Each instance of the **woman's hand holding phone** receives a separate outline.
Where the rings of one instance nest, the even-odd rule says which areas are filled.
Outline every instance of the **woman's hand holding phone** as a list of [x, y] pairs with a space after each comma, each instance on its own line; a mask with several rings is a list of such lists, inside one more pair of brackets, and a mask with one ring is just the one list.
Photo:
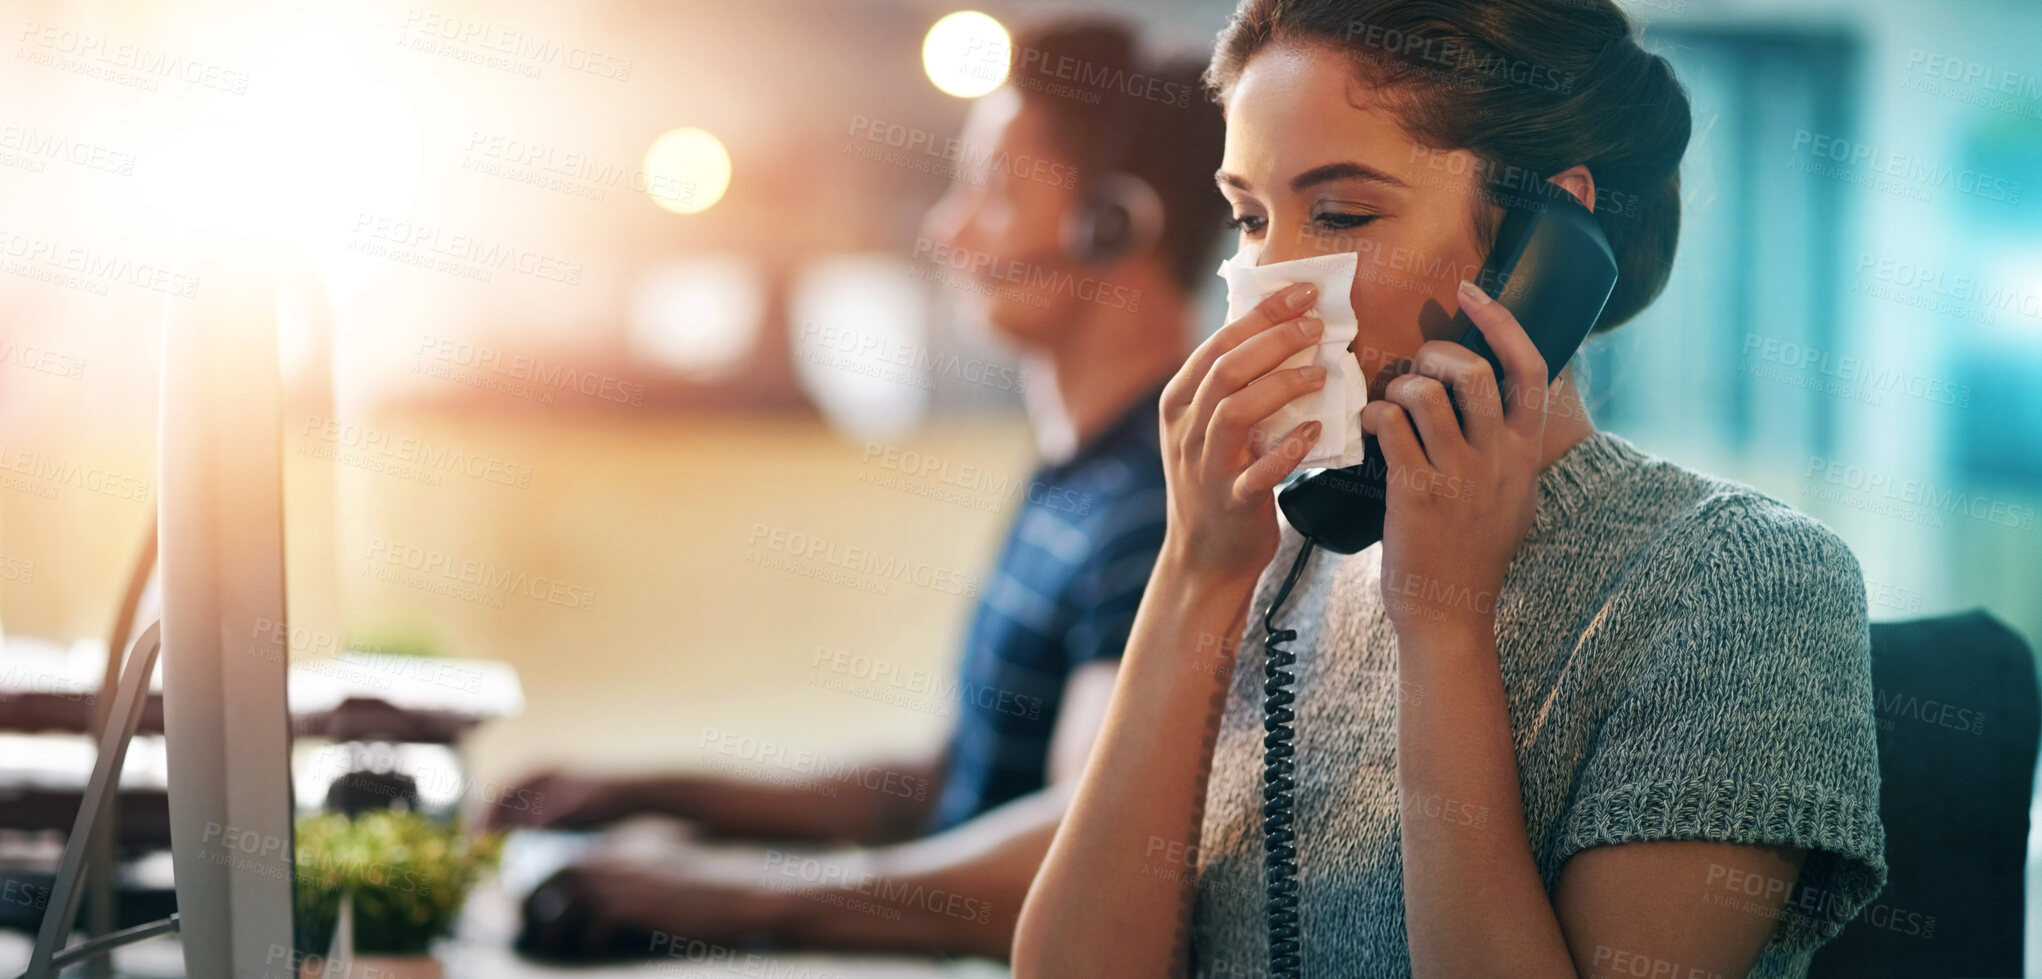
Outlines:
[[1168, 491], [1168, 528], [1162, 555], [1194, 575], [1253, 580], [1274, 555], [1278, 538], [1272, 489], [1291, 472], [1321, 434], [1317, 421], [1297, 426], [1273, 446], [1254, 446], [1249, 430], [1295, 399], [1325, 385], [1326, 369], [1315, 365], [1276, 371], [1283, 361], [1318, 342], [1324, 324], [1303, 315], [1316, 301], [1316, 286], [1301, 284], [1276, 292], [1238, 320], [1231, 322], [1201, 344], [1164, 388], [1160, 404], [1161, 443]]
[[1390, 381], [1384, 399], [1367, 403], [1361, 417], [1364, 432], [1377, 438], [1388, 467], [1381, 584], [1387, 613], [1401, 639], [1417, 634], [1493, 629], [1495, 602], [1508, 564], [1533, 522], [1546, 416], [1548, 365], [1513, 314], [1469, 282], [1460, 287], [1460, 303], [1505, 367], [1501, 392], [1489, 362], [1462, 345], [1444, 340], [1427, 341], [1415, 355], [1411, 372]]

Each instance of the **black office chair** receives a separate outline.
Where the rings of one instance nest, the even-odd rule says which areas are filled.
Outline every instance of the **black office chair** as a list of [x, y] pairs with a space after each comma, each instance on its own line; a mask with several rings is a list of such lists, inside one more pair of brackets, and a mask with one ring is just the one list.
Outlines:
[[2038, 744], [2038, 685], [2031, 653], [2020, 636], [1982, 610], [1943, 618], [1872, 625], [1872, 662], [1889, 881], [1874, 903], [1813, 956], [1809, 979], [2012, 977], [2022, 975], [2026, 843]]

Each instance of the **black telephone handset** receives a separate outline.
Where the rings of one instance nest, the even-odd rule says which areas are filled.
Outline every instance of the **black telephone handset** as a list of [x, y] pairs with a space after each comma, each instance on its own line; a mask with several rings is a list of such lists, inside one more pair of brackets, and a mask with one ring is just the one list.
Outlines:
[[[1374, 437], [1366, 439], [1364, 462], [1346, 468], [1305, 470], [1290, 477], [1277, 494], [1285, 518], [1306, 540], [1266, 612], [1264, 815], [1267, 928], [1271, 979], [1297, 979], [1301, 968], [1293, 797], [1292, 667], [1296, 656], [1281, 645], [1296, 638], [1295, 630], [1277, 628], [1272, 620], [1291, 592], [1315, 546], [1349, 555], [1383, 539], [1388, 466]], [[1562, 370], [1599, 317], [1616, 283], [1617, 269], [1612, 250], [1591, 212], [1568, 195], [1553, 194], [1526, 207], [1508, 209], [1498, 229], [1497, 240], [1475, 282], [1514, 314], [1547, 362], [1550, 383]], [[1488, 360], [1500, 380], [1504, 373], [1500, 360], [1462, 311], [1452, 321], [1462, 329], [1460, 343]]]
[[[1501, 222], [1495, 244], [1475, 282], [1516, 316], [1548, 364], [1549, 382], [1564, 368], [1599, 316], [1616, 282], [1617, 270], [1611, 249], [1591, 212], [1566, 194], [1539, 202], [1537, 208], [1509, 209]], [[1354, 553], [1382, 539], [1387, 465], [1374, 437], [1365, 440], [1365, 461], [1342, 469], [1308, 469], [1292, 476], [1278, 492], [1278, 502], [1288, 522], [1316, 545], [1345, 555]], [[1489, 361], [1500, 380], [1503, 366], [1463, 310], [1452, 321], [1461, 331], [1460, 343]]]

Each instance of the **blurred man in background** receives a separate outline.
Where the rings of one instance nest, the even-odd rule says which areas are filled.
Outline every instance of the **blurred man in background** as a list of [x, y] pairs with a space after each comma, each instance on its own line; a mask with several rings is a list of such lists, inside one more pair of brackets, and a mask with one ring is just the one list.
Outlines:
[[1021, 353], [1027, 413], [1042, 458], [972, 619], [956, 682], [958, 717], [947, 743], [924, 758], [875, 761], [848, 785], [841, 774], [785, 784], [705, 775], [599, 778], [557, 773], [539, 776], [505, 797], [540, 804], [495, 812], [498, 824], [579, 828], [645, 812], [683, 817], [712, 835], [854, 845], [825, 853], [769, 851], [737, 873], [606, 860], [570, 867], [529, 899], [522, 948], [565, 959], [655, 953], [656, 935], [724, 945], [763, 940], [786, 945], [1006, 957], [1018, 911], [1098, 731], [1135, 613], [1164, 535], [1165, 509], [1156, 412], [1160, 389], [1192, 348], [1197, 290], [1212, 278], [1225, 204], [1211, 182], [1223, 148], [1223, 120], [1200, 86], [1203, 57], [1154, 65], [1139, 58], [1130, 32], [1109, 22], [1067, 23], [1015, 39], [1006, 84], [977, 101], [967, 120], [957, 181], [927, 215], [915, 257], [956, 273], [990, 325]]

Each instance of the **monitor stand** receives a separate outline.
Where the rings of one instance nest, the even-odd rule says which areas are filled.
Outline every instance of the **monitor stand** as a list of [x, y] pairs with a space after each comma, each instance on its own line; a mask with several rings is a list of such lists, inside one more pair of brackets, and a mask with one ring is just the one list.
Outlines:
[[97, 756], [74, 825], [67, 841], [28, 968], [20, 979], [53, 979], [63, 967], [114, 948], [178, 930], [180, 918], [175, 913], [166, 919], [99, 936], [77, 946], [64, 948], [73, 927], [96, 825], [110, 811], [120, 772], [146, 700], [147, 687], [160, 650], [160, 623], [154, 623], [136, 640], [130, 652], [112, 706], [100, 735]]

